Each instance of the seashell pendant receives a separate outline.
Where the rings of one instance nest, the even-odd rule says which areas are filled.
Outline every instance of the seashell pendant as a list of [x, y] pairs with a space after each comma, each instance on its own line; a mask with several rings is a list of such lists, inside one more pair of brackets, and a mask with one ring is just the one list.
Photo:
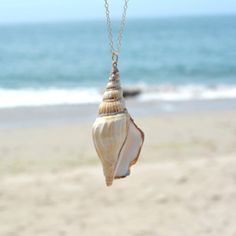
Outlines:
[[99, 107], [99, 114], [92, 127], [92, 135], [95, 148], [103, 166], [103, 170], [107, 186], [111, 186], [114, 179], [123, 178], [130, 174], [130, 167], [136, 163], [138, 159], [144, 140], [144, 133], [135, 123], [126, 109], [122, 91], [120, 84], [119, 72], [117, 68], [117, 64], [113, 62], [112, 71], [103, 96], [103, 99]]

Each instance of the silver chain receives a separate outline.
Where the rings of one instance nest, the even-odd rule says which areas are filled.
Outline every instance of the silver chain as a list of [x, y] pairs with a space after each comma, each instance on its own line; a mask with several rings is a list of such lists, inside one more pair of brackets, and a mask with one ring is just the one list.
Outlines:
[[115, 50], [113, 39], [112, 26], [112, 24], [110, 16], [109, 5], [108, 0], [104, 0], [105, 2], [105, 10], [107, 23], [107, 27], [109, 43], [111, 49], [112, 55], [112, 60], [117, 62], [118, 60], [118, 55], [120, 51], [121, 47], [123, 34], [125, 25], [126, 16], [128, 5], [128, 1], [130, 0], [124, 0], [124, 4], [123, 11], [120, 23], [117, 39], [117, 46]]

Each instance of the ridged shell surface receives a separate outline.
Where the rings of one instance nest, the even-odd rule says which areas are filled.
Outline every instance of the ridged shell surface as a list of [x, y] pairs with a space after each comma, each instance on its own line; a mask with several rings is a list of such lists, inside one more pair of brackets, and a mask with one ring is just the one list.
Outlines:
[[107, 186], [112, 185], [114, 179], [126, 177], [130, 174], [130, 167], [135, 164], [139, 156], [144, 140], [144, 134], [140, 128], [133, 121], [126, 109], [122, 90], [120, 84], [119, 74], [118, 70], [114, 67], [108, 82], [103, 96], [103, 100], [99, 107], [99, 115], [93, 124], [92, 133], [94, 145], [103, 166], [103, 170]]

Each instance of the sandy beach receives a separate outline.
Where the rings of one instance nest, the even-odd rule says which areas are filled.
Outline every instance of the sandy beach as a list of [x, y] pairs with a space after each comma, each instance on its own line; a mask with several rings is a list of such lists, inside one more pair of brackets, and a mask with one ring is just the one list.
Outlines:
[[140, 236], [182, 236], [217, 235], [232, 236], [236, 235], [236, 187], [236, 109], [231, 109], [197, 112], [165, 113], [148, 116], [139, 116], [135, 119], [145, 132], [145, 142], [139, 162], [132, 169], [131, 176], [121, 180], [116, 180], [111, 188], [106, 188], [100, 163], [94, 150], [91, 138], [91, 131], [92, 119], [60, 123], [10, 127], [0, 128], [0, 236], [30, 236], [35, 235], [54, 236], [77, 235], [104, 235], [115, 236], [119, 235]]

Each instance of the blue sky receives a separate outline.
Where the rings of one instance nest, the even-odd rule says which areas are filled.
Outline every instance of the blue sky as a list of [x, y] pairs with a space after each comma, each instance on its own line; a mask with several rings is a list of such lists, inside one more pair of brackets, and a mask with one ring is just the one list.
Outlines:
[[[104, 5], [103, 0], [0, 0], [0, 23], [13, 22], [27, 22], [50, 21], [75, 20], [104, 18]], [[236, 14], [236, 0], [130, 0], [129, 5], [128, 15], [130, 18], [147, 17], [176, 16], [188, 15], [217, 14]], [[123, 3], [123, 0], [108, 0], [110, 1], [112, 16], [115, 18], [120, 16]]]

